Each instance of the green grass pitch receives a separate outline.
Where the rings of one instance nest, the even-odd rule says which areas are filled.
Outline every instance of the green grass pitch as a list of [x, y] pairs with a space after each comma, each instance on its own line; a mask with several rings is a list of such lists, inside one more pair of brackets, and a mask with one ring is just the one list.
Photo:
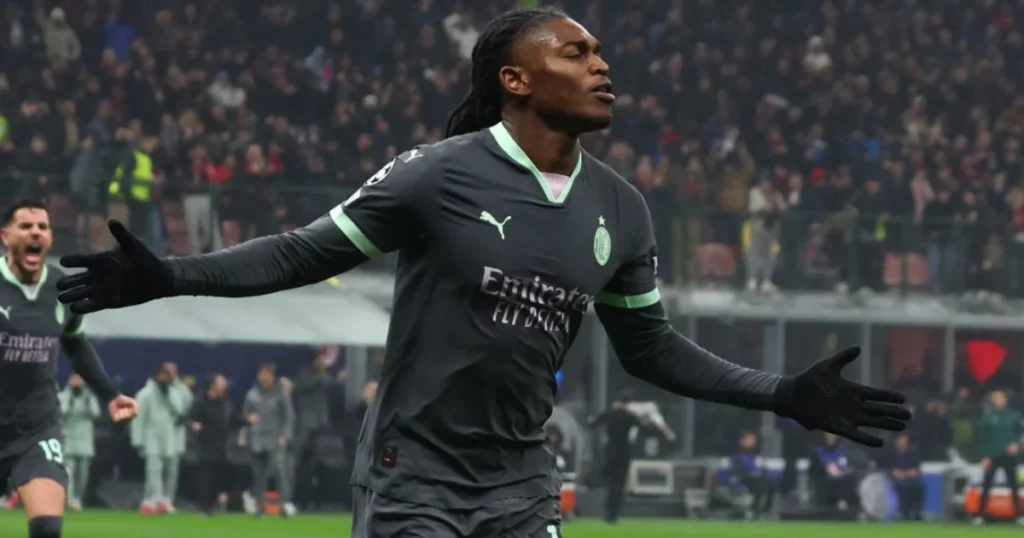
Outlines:
[[[563, 530], [564, 538], [761, 538], [769, 537], [790, 538], [936, 538], [997, 538], [1024, 535], [1020, 528], [1007, 525], [992, 525], [981, 528], [975, 528], [960, 524], [791, 523], [769, 522], [706, 522], [683, 520], [636, 519], [624, 521], [617, 526], [608, 526], [597, 520], [581, 520], [566, 524]], [[303, 515], [291, 520], [269, 517], [259, 520], [237, 515], [222, 516], [211, 519], [185, 514], [157, 517], [145, 517], [132, 513], [101, 511], [66, 516], [64, 538], [343, 538], [349, 536], [350, 520], [344, 516]], [[0, 513], [0, 537], [13, 538], [26, 535], [27, 531], [23, 512]]]

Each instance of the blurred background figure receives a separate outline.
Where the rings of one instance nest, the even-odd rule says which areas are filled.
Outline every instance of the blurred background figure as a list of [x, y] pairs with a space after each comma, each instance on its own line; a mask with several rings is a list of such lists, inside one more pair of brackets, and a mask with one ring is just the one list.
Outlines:
[[66, 387], [58, 395], [63, 416], [64, 440], [63, 448], [64, 462], [70, 479], [67, 490], [68, 507], [75, 511], [81, 511], [95, 451], [94, 422], [102, 416], [98, 399], [86, 386], [81, 376], [77, 374], [70, 374]]
[[242, 410], [246, 425], [239, 433], [239, 443], [247, 448], [251, 459], [252, 481], [250, 492], [255, 502], [255, 515], [261, 515], [265, 509], [270, 480], [273, 479], [282, 509], [282, 514], [289, 518], [298, 512], [291, 499], [291, 471], [289, 467], [288, 451], [294, 435], [295, 417], [290, 394], [276, 374], [276, 367], [271, 364], [263, 364], [258, 368], [256, 383], [246, 394]]
[[922, 519], [921, 511], [923, 500], [924, 491], [920, 468], [921, 459], [918, 453], [911, 445], [910, 436], [905, 433], [894, 436], [893, 443], [882, 457], [880, 467], [888, 473], [897, 493], [901, 519], [909, 521]]
[[758, 436], [752, 432], [743, 432], [740, 437], [738, 449], [730, 459], [731, 482], [734, 492], [750, 497], [749, 507], [746, 513], [747, 519], [758, 519], [771, 512], [775, 493], [777, 488], [765, 465], [765, 460], [760, 453]]
[[1019, 411], [1008, 407], [1008, 399], [1005, 393], [996, 389], [988, 394], [988, 406], [982, 414], [978, 432], [983, 473], [982, 491], [979, 512], [974, 518], [976, 525], [984, 522], [988, 502], [997, 472], [1002, 471], [1013, 498], [1014, 515], [1020, 522], [1020, 495], [1017, 470], [1020, 459], [1020, 447], [1024, 415]]
[[189, 414], [190, 426], [194, 432], [198, 453], [198, 506], [203, 513], [210, 515], [217, 511], [225, 511], [227, 502], [228, 493], [232, 486], [230, 467], [227, 456], [229, 438], [242, 422], [240, 418], [235, 416], [232, 404], [227, 395], [228, 385], [227, 380], [221, 375], [215, 374], [210, 376], [201, 394], [194, 400]]
[[295, 413], [295, 430], [292, 444], [288, 450], [296, 503], [301, 509], [307, 509], [312, 502], [315, 485], [314, 469], [315, 459], [312, 453], [317, 437], [330, 423], [331, 403], [335, 390], [341, 386], [347, 378], [348, 373], [343, 369], [333, 375], [329, 372], [325, 349], [319, 349], [308, 365], [299, 372], [295, 379], [292, 393]]
[[148, 382], [135, 396], [140, 406], [140, 415], [131, 425], [131, 442], [145, 461], [145, 487], [140, 511], [145, 515], [160, 513], [171, 513], [175, 512], [174, 501], [178, 479], [180, 458], [182, 454], [180, 430], [187, 418], [189, 404], [182, 391], [174, 389], [177, 371], [166, 364], [161, 365]]
[[632, 442], [641, 424], [639, 418], [628, 408], [632, 400], [630, 391], [623, 391], [616, 399], [615, 403], [610, 409], [588, 421], [593, 428], [604, 428], [606, 442], [604, 446], [604, 471], [602, 475], [606, 492], [605, 513], [605, 520], [610, 523], [618, 522], [624, 500], [626, 483], [632, 458]]
[[842, 442], [837, 436], [825, 432], [822, 436], [822, 441], [814, 450], [815, 459], [812, 463], [816, 470], [816, 489], [819, 504], [829, 507], [833, 507], [843, 512], [855, 512], [859, 511], [858, 475], [849, 458]]

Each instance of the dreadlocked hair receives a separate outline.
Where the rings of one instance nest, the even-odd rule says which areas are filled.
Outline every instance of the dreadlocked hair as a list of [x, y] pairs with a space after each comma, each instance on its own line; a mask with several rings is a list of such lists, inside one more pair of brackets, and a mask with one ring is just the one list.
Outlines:
[[549, 21], [567, 17], [565, 13], [549, 7], [530, 9], [517, 9], [506, 12], [493, 19], [484, 29], [474, 46], [471, 56], [472, 69], [470, 92], [452, 113], [447, 123], [446, 138], [477, 131], [500, 122], [503, 89], [499, 79], [499, 70], [508, 64], [512, 49], [518, 38], [530, 30]]

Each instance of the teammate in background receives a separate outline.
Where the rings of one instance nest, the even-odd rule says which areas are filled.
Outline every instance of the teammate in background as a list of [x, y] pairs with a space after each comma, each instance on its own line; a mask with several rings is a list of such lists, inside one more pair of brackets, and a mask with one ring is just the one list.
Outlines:
[[580, 149], [579, 135], [609, 126], [614, 95], [599, 41], [561, 11], [545, 8], [513, 10], [487, 24], [472, 52], [471, 93], [451, 116], [447, 140], [401, 153], [329, 214], [294, 232], [260, 238], [220, 252], [183, 258], [158, 258], [119, 222], [109, 224], [118, 245], [112, 252], [64, 257], [62, 264], [87, 270], [61, 281], [61, 299], [79, 313], [131, 306], [162, 297], [189, 295], [243, 297], [265, 294], [324, 281], [385, 252], [400, 251], [387, 351], [378, 393], [366, 416], [356, 456], [354, 536], [515, 536], [559, 538], [559, 482], [543, 427], [553, 408], [557, 372], [592, 303], [626, 372], [674, 394], [790, 416], [808, 428], [827, 430], [875, 447], [882, 441], [860, 427], [902, 430], [910, 416], [902, 395], [860, 385], [841, 378], [841, 369], [859, 356], [859, 348], [848, 349], [794, 377], [747, 369], [717, 357], [674, 331], [665, 317], [656, 283], [657, 255], [649, 212], [641, 195], [609, 168]]
[[61, 426], [61, 412], [55, 379], [58, 353], [62, 350], [75, 370], [106, 407], [113, 422], [121, 422], [134, 418], [139, 408], [133, 399], [120, 394], [85, 337], [82, 315], [72, 313], [57, 300], [56, 280], [61, 271], [46, 265], [46, 256], [52, 245], [53, 237], [46, 205], [36, 201], [21, 201], [13, 204], [3, 213], [0, 236], [7, 253], [0, 257], [0, 438], [0, 483], [7, 485], [16, 493], [26, 511], [30, 538], [55, 538], [61, 536], [66, 492], [69, 479], [65, 466]]

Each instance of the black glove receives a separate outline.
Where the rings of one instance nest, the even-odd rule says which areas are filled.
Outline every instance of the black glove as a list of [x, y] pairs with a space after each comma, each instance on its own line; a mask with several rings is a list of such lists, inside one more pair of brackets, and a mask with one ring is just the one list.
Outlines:
[[61, 258], [61, 265], [68, 268], [84, 268], [83, 272], [61, 278], [57, 283], [59, 302], [70, 305], [71, 312], [81, 315], [111, 308], [119, 308], [136, 305], [173, 294], [173, 275], [168, 265], [156, 257], [138, 238], [133, 235], [118, 220], [109, 220], [108, 227], [118, 244], [114, 250], [88, 255], [69, 255]]
[[910, 411], [899, 405], [906, 401], [905, 395], [895, 392], [878, 389], [852, 382], [841, 376], [841, 370], [860, 355], [860, 347], [852, 347], [839, 352], [830, 358], [820, 361], [796, 376], [782, 378], [774, 394], [773, 411], [779, 415], [793, 419], [809, 430], [822, 430], [871, 447], [880, 447], [884, 444], [880, 438], [861, 431], [860, 427], [874, 428], [891, 431], [903, 431], [911, 417]]

